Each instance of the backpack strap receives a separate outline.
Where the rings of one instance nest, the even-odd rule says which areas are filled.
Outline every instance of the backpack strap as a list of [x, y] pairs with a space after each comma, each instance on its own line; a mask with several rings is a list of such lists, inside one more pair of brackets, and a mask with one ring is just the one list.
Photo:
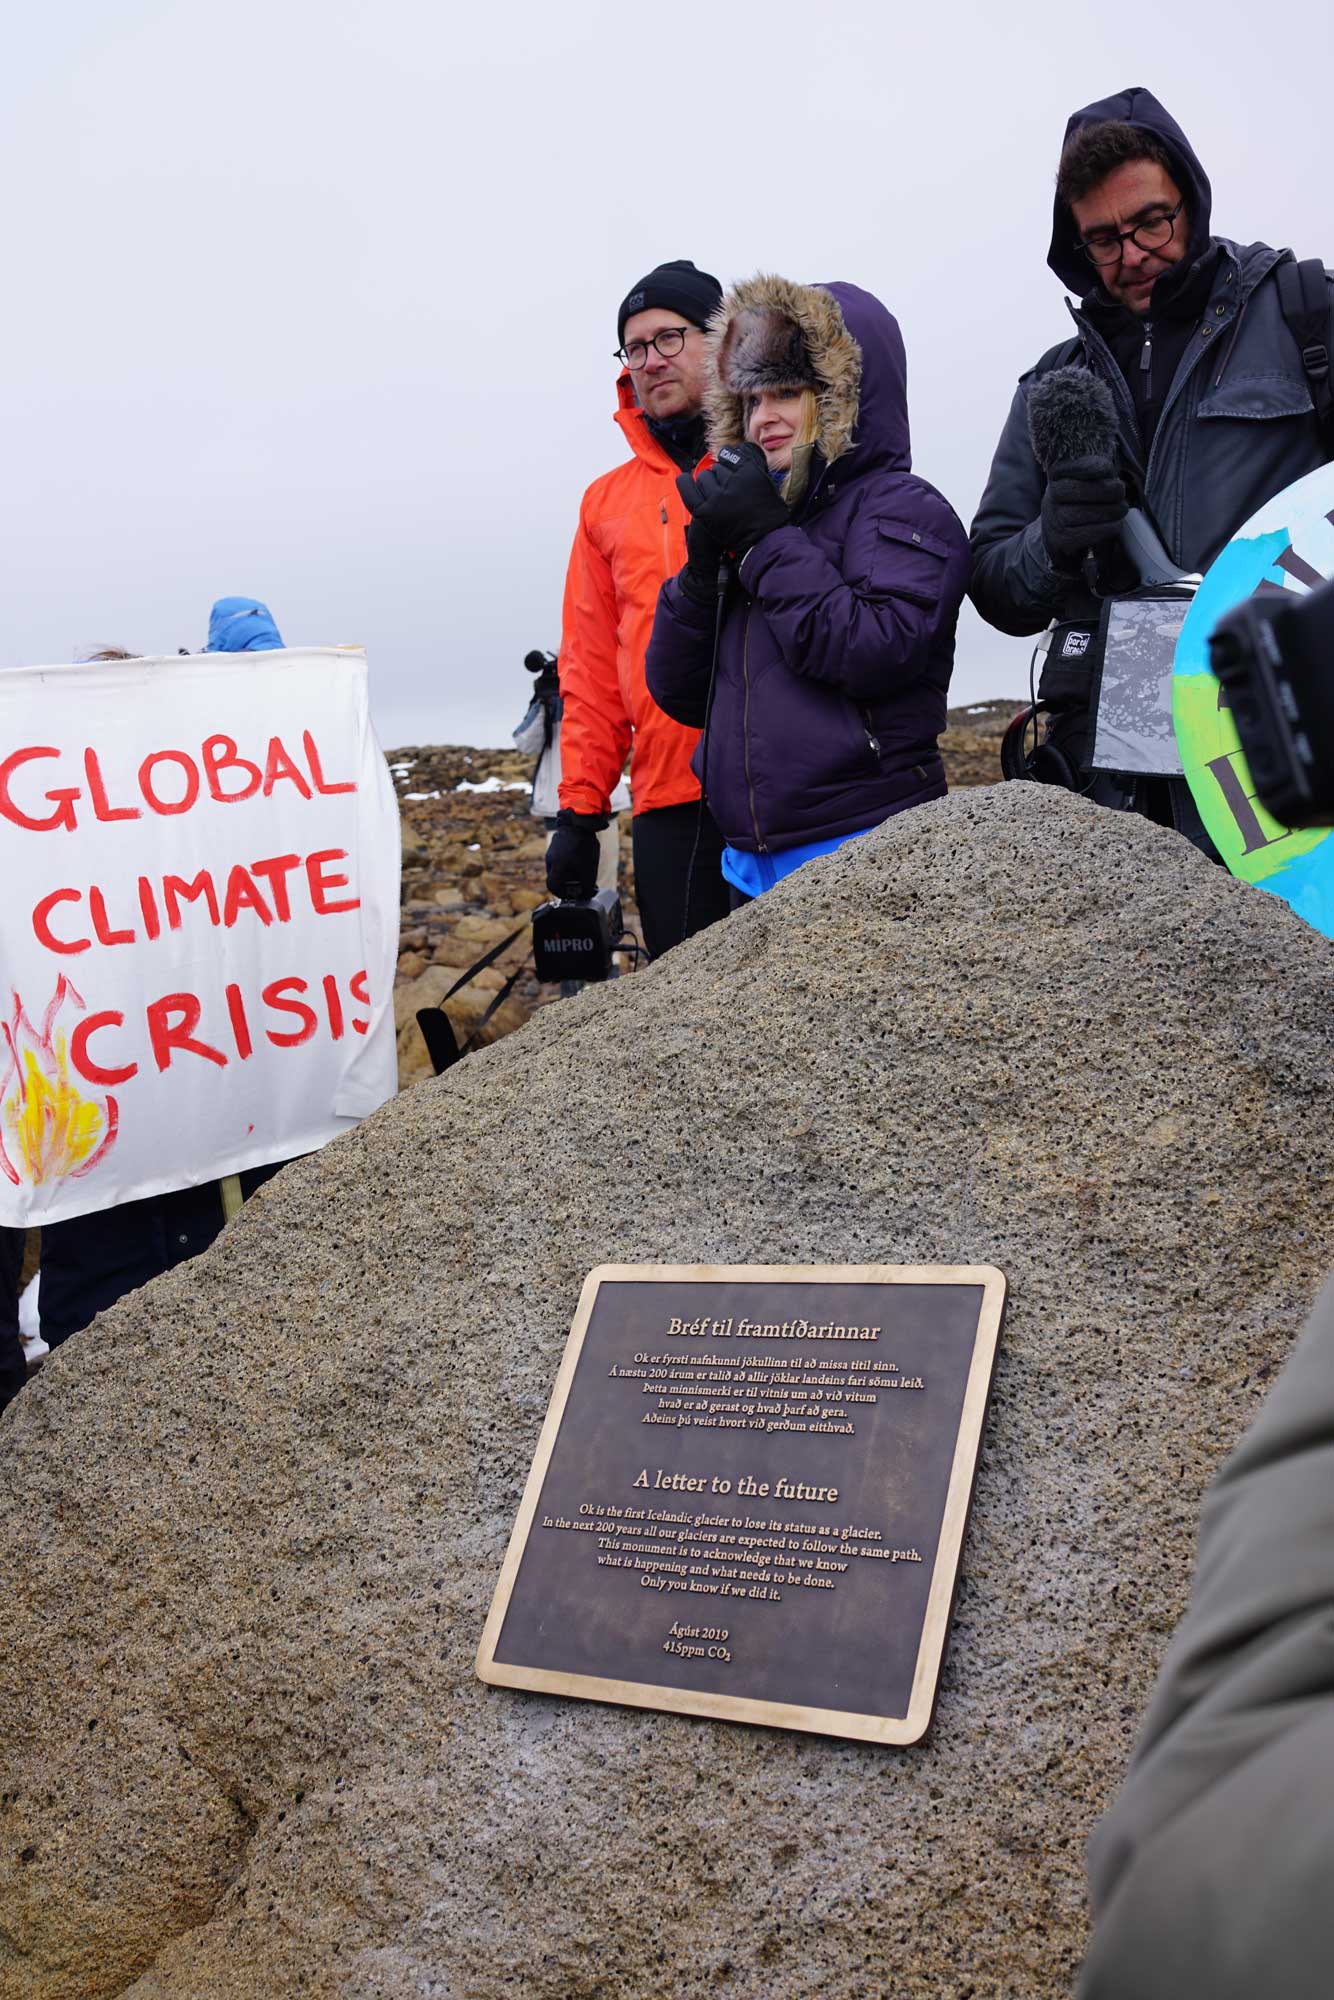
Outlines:
[[1329, 279], [1321, 259], [1297, 261], [1290, 256], [1278, 266], [1276, 274], [1281, 311], [1298, 347], [1321, 434], [1328, 451], [1334, 456], [1334, 385], [1331, 381], [1331, 309]]
[[477, 1024], [467, 1043], [460, 1049], [452, 1025], [444, 1012], [444, 1002], [450, 999], [477, 974], [491, 965], [522, 936], [528, 924], [524, 924], [474, 962], [451, 986], [434, 1007], [418, 1010], [416, 1016], [435, 1075], [439, 1075], [471, 1050], [477, 1037], [510, 992], [524, 968], [522, 963], [501, 988]]

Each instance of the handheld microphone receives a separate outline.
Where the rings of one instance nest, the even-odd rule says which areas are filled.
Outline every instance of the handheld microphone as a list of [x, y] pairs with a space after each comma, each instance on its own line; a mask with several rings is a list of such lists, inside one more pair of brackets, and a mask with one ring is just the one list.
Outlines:
[[1109, 386], [1084, 367], [1068, 366], [1048, 372], [1035, 383], [1028, 396], [1028, 425], [1034, 452], [1044, 471], [1062, 460], [1095, 457], [1116, 461], [1117, 453], [1117, 427], [1115, 407]]
[[[1064, 460], [1101, 457], [1114, 466], [1118, 460], [1116, 411], [1110, 388], [1087, 368], [1073, 365], [1051, 371], [1035, 383], [1028, 396], [1029, 434], [1035, 456], [1044, 472]], [[1120, 528], [1120, 545], [1142, 585], [1180, 581], [1184, 571], [1171, 559], [1147, 513], [1139, 506], [1130, 508]], [[1094, 564], [1086, 559], [1086, 575], [1092, 578]]]

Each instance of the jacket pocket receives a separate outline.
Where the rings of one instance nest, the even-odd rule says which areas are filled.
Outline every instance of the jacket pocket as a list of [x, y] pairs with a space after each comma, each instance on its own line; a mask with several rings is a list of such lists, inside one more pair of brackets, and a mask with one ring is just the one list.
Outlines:
[[877, 522], [879, 543], [873, 565], [871, 581], [877, 592], [903, 598], [929, 610], [940, 602], [950, 549], [942, 539], [926, 529], [894, 520], [882, 519]]
[[828, 768], [828, 782], [838, 785], [857, 779], [863, 779], [879, 770], [882, 751], [870, 706], [854, 702], [850, 697], [839, 696], [839, 723], [835, 738], [837, 749], [835, 756], [831, 756]]
[[1267, 420], [1311, 416], [1314, 406], [1309, 388], [1303, 376], [1271, 371], [1225, 379], [1221, 385], [1205, 393], [1198, 403], [1196, 414], [1199, 419]]
[[831, 795], [871, 781], [880, 770], [880, 747], [871, 709], [836, 691], [815, 683], [798, 683], [796, 702], [784, 709], [778, 732], [764, 737], [760, 764], [765, 771], [781, 769], [783, 794], [824, 801]]

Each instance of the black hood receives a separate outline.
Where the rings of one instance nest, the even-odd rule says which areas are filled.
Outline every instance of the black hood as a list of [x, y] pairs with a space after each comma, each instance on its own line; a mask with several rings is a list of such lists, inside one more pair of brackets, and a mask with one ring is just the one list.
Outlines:
[[[1211, 187], [1207, 175], [1180, 127], [1149, 90], [1134, 86], [1073, 113], [1067, 124], [1062, 148], [1080, 128], [1114, 119], [1156, 136], [1174, 164], [1173, 176], [1185, 196], [1190, 223], [1188, 254], [1176, 269], [1163, 275], [1155, 289], [1155, 304], [1164, 285], [1172, 292], [1187, 282], [1211, 244]], [[1079, 297], [1101, 294], [1094, 268], [1077, 246], [1077, 235], [1070, 209], [1058, 195], [1054, 198], [1052, 238], [1047, 260], [1050, 268]]]

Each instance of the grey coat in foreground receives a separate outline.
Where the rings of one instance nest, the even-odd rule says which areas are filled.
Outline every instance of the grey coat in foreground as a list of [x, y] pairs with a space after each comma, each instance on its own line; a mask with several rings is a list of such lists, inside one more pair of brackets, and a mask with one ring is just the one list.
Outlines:
[[1091, 1839], [1088, 1862], [1096, 1933], [1078, 1992], [1081, 2000], [1326, 2000], [1334, 1986], [1334, 1427], [1334, 1282], [1329, 1282], [1295, 1352], [1249, 1432], [1223, 1468], [1204, 1504], [1193, 1598], [1165, 1662], [1126, 1785]]

